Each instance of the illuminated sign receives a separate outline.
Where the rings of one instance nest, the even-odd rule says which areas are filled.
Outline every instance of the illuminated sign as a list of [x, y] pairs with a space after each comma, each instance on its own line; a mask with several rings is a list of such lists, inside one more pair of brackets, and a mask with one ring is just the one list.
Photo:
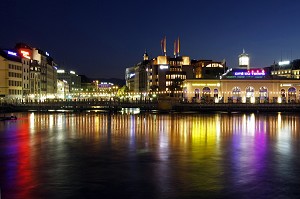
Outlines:
[[17, 53], [16, 52], [8, 51], [7, 50], [7, 54], [15, 56], [17, 56]]
[[290, 64], [290, 61], [281, 61], [278, 63], [281, 67], [282, 65], [286, 65]]
[[170, 67], [167, 65], [160, 65], [160, 69], [163, 70], [168, 69]]
[[57, 73], [65, 73], [65, 70], [57, 70]]
[[289, 86], [289, 87], [293, 85], [291, 84], [280, 84], [281, 87], [285, 86]]
[[234, 75], [237, 76], [263, 76], [265, 75], [265, 71], [263, 70], [249, 70], [247, 71], [243, 71], [235, 72]]
[[213, 86], [220, 87], [220, 83], [193, 83], [192, 86]]
[[31, 59], [30, 56], [30, 52], [29, 51], [21, 50], [20, 52], [24, 58]]

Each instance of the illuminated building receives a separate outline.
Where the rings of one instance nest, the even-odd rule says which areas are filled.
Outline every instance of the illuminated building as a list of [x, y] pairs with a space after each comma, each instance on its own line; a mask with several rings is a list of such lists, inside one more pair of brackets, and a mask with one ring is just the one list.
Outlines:
[[23, 100], [27, 101], [30, 94], [30, 72], [31, 56], [32, 52], [30, 47], [24, 44], [19, 43], [19, 44], [16, 45], [16, 50], [22, 59], [22, 86], [23, 94], [22, 92], [23, 98]]
[[31, 100], [37, 101], [40, 100], [41, 88], [41, 68], [36, 59], [31, 61], [30, 70], [30, 96]]
[[1, 101], [3, 100], [7, 100], [12, 102], [21, 101], [22, 99], [22, 77], [23, 79], [22, 73], [22, 69], [23, 67], [22, 62], [22, 58], [18, 55], [16, 51], [6, 50], [0, 50], [0, 97]]
[[277, 76], [289, 78], [294, 79], [300, 79], [300, 59], [295, 59], [297, 60], [289, 61], [290, 60], [282, 61], [278, 62], [277, 64], [275, 63], [270, 67], [272, 70], [271, 74], [275, 76], [275, 75]]
[[230, 103], [277, 103], [300, 102], [300, 82], [297, 75], [300, 68], [299, 61], [295, 60], [293, 63], [293, 67], [287, 62], [281, 63], [271, 67], [246, 69], [247, 68], [238, 68], [230, 69], [219, 78], [221, 79], [189, 79], [184, 82], [184, 98], [189, 101], [193, 101], [207, 103], [221, 102]]
[[80, 76], [76, 74], [76, 72], [71, 70], [69, 71], [63, 69], [59, 69], [58, 71], [57, 69], [57, 78], [60, 80], [64, 80], [68, 82], [69, 86], [69, 92], [72, 93], [79, 93], [81, 90], [81, 78]]
[[174, 57], [167, 56], [166, 47], [166, 37], [161, 42], [163, 55], [152, 59], [151, 60], [146, 52], [145, 52], [143, 61], [132, 67], [126, 69], [125, 76], [126, 84], [130, 91], [138, 92], [153, 91], [166, 91], [171, 93], [182, 90], [182, 81], [188, 78], [193, 78], [193, 67], [191, 63], [190, 57], [186, 56], [180, 56], [179, 39], [174, 42]]
[[227, 69], [225, 60], [221, 62], [218, 62], [210, 60], [192, 60], [187, 56], [180, 56], [180, 48], [179, 37], [174, 43], [174, 57], [167, 56], [166, 47], [166, 38], [164, 37], [161, 42], [161, 46], [163, 55], [157, 57], [149, 60], [149, 55], [145, 52], [143, 61], [132, 67], [126, 68], [125, 77], [127, 86], [131, 92], [143, 92], [148, 91], [169, 93], [169, 96], [181, 97], [181, 94], [173, 94], [182, 91], [182, 82], [187, 79], [199, 78], [206, 79], [218, 79]]
[[143, 61], [132, 67], [128, 68], [126, 68], [125, 75], [126, 85], [131, 92], [143, 92], [148, 91], [148, 75], [147, 71], [150, 66], [149, 56], [148, 55], [146, 51], [143, 56]]
[[65, 80], [61, 80], [57, 79], [57, 98], [62, 99], [67, 99], [67, 98], [69, 94], [69, 85], [67, 81]]
[[38, 100], [42, 100], [48, 98], [54, 98], [56, 94], [57, 90], [57, 77], [55, 64], [52, 57], [50, 57], [49, 53], [43, 51], [39, 49], [30, 47], [29, 45], [22, 43], [17, 43], [15, 47], [19, 54], [22, 58], [23, 65], [23, 94], [30, 97], [31, 99]]
[[221, 62], [219, 62], [211, 60], [192, 60], [192, 65], [194, 66], [195, 70], [194, 69], [195, 77], [195, 78], [208, 79], [218, 79], [227, 69], [225, 60], [224, 60]]
[[36, 48], [32, 48], [32, 59], [37, 61], [37, 62], [40, 66], [41, 90], [40, 92], [41, 98], [54, 98], [57, 91], [57, 69], [52, 57], [50, 57], [49, 53], [45, 52], [40, 49]]

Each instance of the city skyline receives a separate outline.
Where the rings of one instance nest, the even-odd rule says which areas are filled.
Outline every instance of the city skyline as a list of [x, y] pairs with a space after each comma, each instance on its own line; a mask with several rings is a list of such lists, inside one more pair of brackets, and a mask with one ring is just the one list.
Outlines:
[[295, 59], [300, 58], [300, 41], [298, 37], [299, 27], [296, 26], [300, 13], [297, 12], [300, 2], [294, 1], [285, 2], [280, 0], [272, 1], [251, 1], [246, 4], [239, 1], [222, 2], [214, 1], [207, 2], [199, 1], [190, 1], [179, 4], [169, 1], [132, 1], [128, 2], [116, 1], [105, 2], [101, 1], [90, 1], [83, 4], [78, 1], [61, 1], [42, 2], [33, 0], [29, 2], [5, 1], [2, 6], [6, 8], [0, 15], [3, 19], [2, 24], [5, 28], [0, 33], [1, 38], [0, 48], [12, 48], [18, 42], [23, 42], [47, 51], [61, 67], [74, 70], [93, 78], [99, 77], [108, 78], [124, 78], [125, 69], [134, 65], [142, 60], [142, 55], [146, 49], [151, 58], [162, 54], [160, 43], [162, 38], [166, 36], [167, 42], [167, 56], [173, 56], [173, 42], [180, 36], [180, 54], [189, 56], [193, 59], [209, 59], [221, 61], [225, 58], [229, 67], [238, 67], [238, 56], [245, 49], [246, 53], [250, 55], [250, 67], [265, 67], [283, 59]]

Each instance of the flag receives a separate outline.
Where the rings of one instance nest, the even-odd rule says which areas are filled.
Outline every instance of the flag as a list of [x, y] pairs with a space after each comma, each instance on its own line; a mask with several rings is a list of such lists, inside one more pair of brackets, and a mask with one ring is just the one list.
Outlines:
[[166, 35], [164, 38], [164, 53], [166, 56]]
[[161, 48], [162, 52], [166, 57], [166, 37], [165, 35], [163, 39], [161, 39]]
[[174, 55], [176, 58], [177, 52], [177, 41], [175, 39], [174, 44]]
[[179, 56], [180, 50], [180, 45], [179, 36], [177, 40], [176, 51], [178, 56]]
[[161, 39], [161, 50], [163, 54], [164, 52], [164, 39], [165, 38]]

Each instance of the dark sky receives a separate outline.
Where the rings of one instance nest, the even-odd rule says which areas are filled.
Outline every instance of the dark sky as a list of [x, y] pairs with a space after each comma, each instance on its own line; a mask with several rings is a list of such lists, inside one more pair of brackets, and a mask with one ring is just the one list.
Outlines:
[[229, 67], [236, 67], [238, 63], [237, 57], [244, 49], [250, 56], [251, 67], [262, 67], [271, 65], [275, 61], [300, 58], [300, 0], [254, 0], [248, 1], [226, 0], [190, 0], [180, 1], [168, 0], [164, 1], [152, 0], [87, 0], [83, 1], [73, 0], [1, 0], [0, 7], [1, 26], [0, 33], [0, 48], [13, 48], [17, 42], [23, 42], [48, 52], [59, 65], [90, 77], [124, 78], [125, 68], [130, 67], [142, 60], [142, 56], [146, 48], [151, 59], [161, 54], [160, 41], [163, 37], [167, 37], [167, 54], [173, 56], [173, 42], [179, 35], [181, 44], [181, 55], [189, 56], [193, 59], [212, 59], [216, 61], [221, 61], [225, 58]]

